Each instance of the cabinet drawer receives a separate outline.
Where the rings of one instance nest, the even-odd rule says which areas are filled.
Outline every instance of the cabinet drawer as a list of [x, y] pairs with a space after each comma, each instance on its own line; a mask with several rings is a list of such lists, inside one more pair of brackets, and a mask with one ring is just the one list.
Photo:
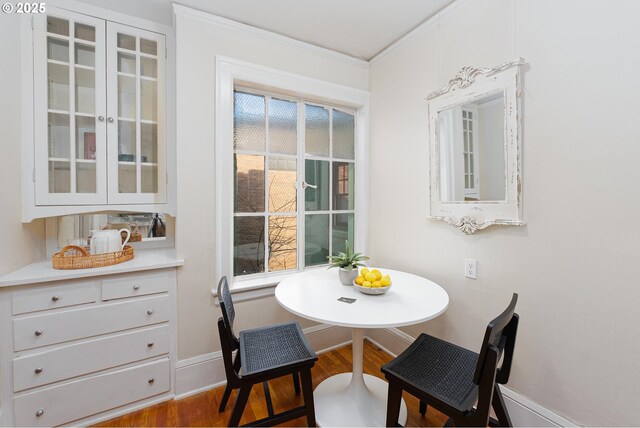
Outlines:
[[169, 325], [160, 326], [100, 339], [95, 339], [84, 342], [29, 356], [15, 358], [13, 362], [14, 380], [14, 391], [19, 391], [86, 374], [169, 353]]
[[12, 298], [12, 307], [14, 315], [45, 310], [96, 302], [97, 293], [97, 281], [78, 281], [68, 285], [52, 286], [48, 286], [14, 292]]
[[169, 315], [168, 295], [162, 295], [121, 302], [69, 310], [62, 312], [31, 316], [14, 320], [14, 350], [17, 351], [79, 339], [168, 321]]
[[154, 274], [148, 274], [130, 275], [114, 279], [102, 280], [102, 300], [109, 300], [167, 292], [169, 289], [169, 278], [168, 273], [158, 273]]
[[14, 397], [15, 417], [15, 426], [55, 426], [83, 418], [149, 397], [170, 391], [170, 365], [169, 358], [109, 373], [71, 382], [66, 384], [19, 396]]

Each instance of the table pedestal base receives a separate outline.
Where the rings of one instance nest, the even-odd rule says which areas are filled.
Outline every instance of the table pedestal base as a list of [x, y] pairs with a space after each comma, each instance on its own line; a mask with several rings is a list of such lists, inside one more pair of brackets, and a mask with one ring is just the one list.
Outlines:
[[[356, 377], [352, 380], [352, 373], [344, 373], [330, 377], [317, 386], [314, 392], [314, 401], [317, 426], [325, 427], [349, 426], [370, 427], [386, 427], [387, 390], [389, 385], [383, 380], [370, 375], [364, 374], [364, 383]], [[400, 414], [398, 422], [403, 425], [407, 422], [407, 409], [403, 399], [401, 406]]]

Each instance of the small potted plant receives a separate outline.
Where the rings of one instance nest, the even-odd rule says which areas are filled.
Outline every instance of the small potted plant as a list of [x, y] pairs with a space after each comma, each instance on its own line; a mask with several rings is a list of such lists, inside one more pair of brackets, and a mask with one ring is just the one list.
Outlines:
[[352, 251], [348, 241], [345, 241], [345, 252], [340, 252], [335, 256], [329, 256], [330, 268], [337, 267], [339, 268], [339, 278], [343, 285], [352, 285], [357, 276], [359, 266], [365, 266], [362, 262], [370, 258], [360, 253], [356, 253]]

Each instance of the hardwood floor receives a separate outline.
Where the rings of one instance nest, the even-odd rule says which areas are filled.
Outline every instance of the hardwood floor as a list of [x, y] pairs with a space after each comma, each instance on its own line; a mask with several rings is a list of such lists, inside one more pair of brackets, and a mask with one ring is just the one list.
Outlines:
[[[187, 426], [226, 426], [235, 398], [234, 391], [225, 412], [219, 414], [218, 409], [224, 386], [219, 388], [182, 399], [169, 401], [98, 424], [101, 427], [164, 427]], [[338, 373], [351, 371], [351, 345], [322, 354], [312, 370], [314, 387], [330, 376]], [[291, 376], [270, 381], [270, 388], [275, 412], [279, 412], [302, 405], [302, 397], [294, 394]], [[418, 408], [418, 400], [405, 393], [404, 398], [407, 404], [408, 412], [407, 426], [443, 426], [447, 417], [430, 407], [425, 417], [420, 416]], [[246, 424], [267, 416], [263, 390], [261, 385], [255, 385], [242, 417], [241, 424]], [[364, 372], [382, 378], [380, 367], [393, 358], [379, 348], [365, 340], [364, 365]], [[306, 418], [299, 418], [282, 426], [306, 426]]]

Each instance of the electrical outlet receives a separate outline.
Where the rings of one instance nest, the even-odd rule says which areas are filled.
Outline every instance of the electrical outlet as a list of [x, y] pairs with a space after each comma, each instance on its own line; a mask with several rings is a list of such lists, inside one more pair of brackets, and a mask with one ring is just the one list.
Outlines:
[[472, 279], [476, 279], [477, 271], [477, 260], [473, 259], [465, 259], [464, 268], [464, 273], [465, 277]]

